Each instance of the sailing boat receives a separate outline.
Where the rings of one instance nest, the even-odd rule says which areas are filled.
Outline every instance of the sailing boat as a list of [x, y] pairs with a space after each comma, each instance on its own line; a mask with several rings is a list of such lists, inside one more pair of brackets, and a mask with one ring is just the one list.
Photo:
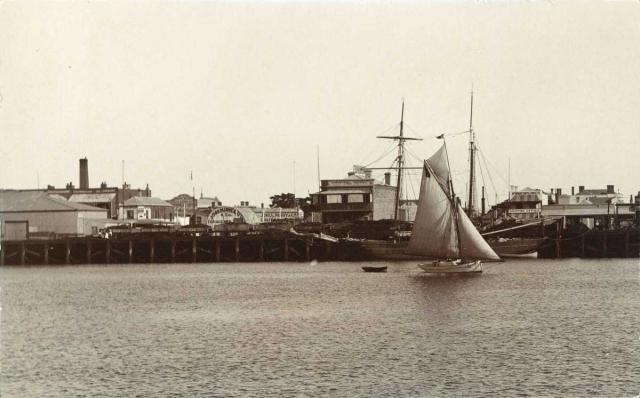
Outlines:
[[446, 142], [443, 134], [437, 138], [443, 139], [444, 145], [424, 163], [417, 211], [412, 233], [406, 252], [408, 254], [434, 258], [434, 262], [418, 264], [424, 271], [432, 273], [475, 273], [482, 272], [482, 260], [500, 261], [500, 258], [482, 237], [462, 208], [459, 200], [455, 194], [450, 171]]

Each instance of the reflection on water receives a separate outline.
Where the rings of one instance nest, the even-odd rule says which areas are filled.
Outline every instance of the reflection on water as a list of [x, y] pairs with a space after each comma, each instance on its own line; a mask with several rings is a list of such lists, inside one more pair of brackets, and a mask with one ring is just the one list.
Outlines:
[[0, 268], [0, 296], [2, 307], [0, 322], [0, 391], [3, 396], [139, 395], [228, 396], [295, 396], [300, 395], [379, 396], [486, 396], [490, 395], [627, 396], [637, 394], [640, 376], [638, 260], [583, 260], [537, 261], [527, 260], [487, 265], [482, 275], [438, 276], [424, 274], [412, 263], [389, 263], [388, 274], [363, 273], [358, 263], [149, 265], [13, 268]]

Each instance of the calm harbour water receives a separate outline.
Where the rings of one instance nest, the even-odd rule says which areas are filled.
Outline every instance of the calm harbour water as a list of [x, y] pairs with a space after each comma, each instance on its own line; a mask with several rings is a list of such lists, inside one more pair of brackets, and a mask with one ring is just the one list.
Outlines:
[[388, 274], [363, 274], [360, 263], [284, 264], [199, 264], [0, 268], [0, 396], [298, 396], [302, 395], [339, 396], [637, 396], [640, 392], [640, 264], [637, 259], [613, 260], [571, 260], [525, 260], [486, 265], [482, 276], [448, 277], [425, 275], [411, 262], [389, 263]]

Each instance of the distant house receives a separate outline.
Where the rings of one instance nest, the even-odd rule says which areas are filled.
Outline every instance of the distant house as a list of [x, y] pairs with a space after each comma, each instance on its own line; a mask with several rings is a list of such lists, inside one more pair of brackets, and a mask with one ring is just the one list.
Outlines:
[[583, 186], [579, 186], [578, 192], [576, 194], [572, 186], [572, 195], [559, 195], [558, 199], [556, 204], [566, 205], [585, 204], [594, 204], [621, 203], [625, 200], [620, 193], [616, 193], [614, 185], [607, 185], [606, 189], [587, 189]]
[[218, 207], [222, 206], [222, 202], [217, 198], [219, 197], [205, 197], [201, 195], [201, 197], [197, 199], [197, 209], [210, 208]]
[[174, 206], [170, 203], [155, 197], [133, 197], [124, 202], [122, 210], [121, 218], [127, 220], [146, 220], [169, 221], [173, 221], [175, 216], [174, 213]]
[[0, 194], [0, 216], [3, 226], [3, 238], [8, 240], [32, 238], [40, 236], [47, 237], [52, 234], [59, 235], [93, 235], [109, 221], [107, 216], [109, 210], [70, 201], [59, 195], [51, 195], [41, 191], [2, 190]]

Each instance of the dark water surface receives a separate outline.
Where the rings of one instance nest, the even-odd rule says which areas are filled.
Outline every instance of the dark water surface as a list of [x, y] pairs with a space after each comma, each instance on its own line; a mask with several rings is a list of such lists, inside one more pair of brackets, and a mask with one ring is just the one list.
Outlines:
[[363, 274], [358, 263], [283, 264], [207, 264], [0, 268], [0, 396], [297, 396], [304, 395], [357, 396], [633, 396], [640, 393], [640, 265], [637, 259], [623, 260], [527, 260], [488, 265], [481, 276], [445, 277], [424, 275], [413, 263], [389, 263], [388, 274]]

